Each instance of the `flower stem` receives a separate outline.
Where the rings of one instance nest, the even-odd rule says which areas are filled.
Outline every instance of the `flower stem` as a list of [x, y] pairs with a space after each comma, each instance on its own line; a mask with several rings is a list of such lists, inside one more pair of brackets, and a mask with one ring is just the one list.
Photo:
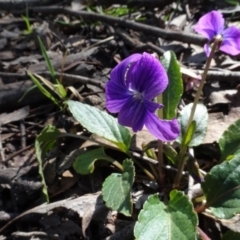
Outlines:
[[193, 120], [197, 104], [198, 104], [199, 100], [203, 87], [204, 86], [208, 71], [212, 60], [215, 52], [217, 49], [221, 40], [222, 40], [221, 36], [217, 35], [213, 43], [213, 45], [211, 49], [211, 51], [206, 63], [206, 66], [203, 73], [202, 78], [195, 97], [194, 100], [190, 116], [188, 121], [188, 125], [187, 130]]
[[[164, 186], [165, 185], [164, 176], [164, 171], [163, 154], [163, 144], [161, 140], [158, 140], [158, 164], [159, 180], [159, 184], [160, 186]], [[158, 116], [161, 120], [163, 117], [163, 113], [162, 109], [159, 109], [158, 112]], [[162, 103], [162, 95], [158, 95], [157, 100], [158, 103]]]
[[182, 177], [182, 173], [184, 168], [184, 166], [188, 158], [187, 158], [185, 154], [186, 150], [182, 150], [184, 151], [180, 151], [179, 158], [180, 160], [178, 168], [178, 171], [174, 181], [173, 187], [174, 189], [179, 187], [181, 178]]
[[[192, 123], [196, 109], [203, 87], [204, 86], [208, 71], [215, 52], [218, 48], [219, 45], [222, 40], [221, 36], [219, 35], [217, 35], [213, 43], [210, 54], [207, 60], [205, 69], [204, 70], [201, 81], [200, 80], [200, 85], [197, 91], [193, 104], [187, 126], [186, 131], [187, 132], [191, 123]], [[179, 156], [180, 156], [180, 161], [179, 163], [177, 175], [176, 175], [174, 183], [173, 188], [178, 188], [181, 178], [185, 163], [187, 159], [185, 156], [186, 150], [187, 152], [187, 147], [183, 148], [185, 149], [181, 149]]]

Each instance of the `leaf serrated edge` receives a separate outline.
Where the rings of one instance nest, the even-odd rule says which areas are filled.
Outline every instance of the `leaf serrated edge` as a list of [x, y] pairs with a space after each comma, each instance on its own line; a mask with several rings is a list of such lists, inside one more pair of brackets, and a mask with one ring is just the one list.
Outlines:
[[[117, 174], [118, 175], [122, 177], [124, 173], [129, 173], [126, 170], [131, 168], [132, 169], [132, 173], [133, 177], [131, 185], [132, 186], [134, 181], [135, 175], [135, 170], [133, 162], [131, 159], [125, 159], [123, 162], [122, 167], [123, 165], [123, 173], [121, 174]], [[108, 199], [104, 193], [105, 192], [104, 189], [106, 188], [106, 184], [108, 184], [108, 180], [111, 179], [111, 176], [116, 175], [116, 174], [117, 173], [114, 173], [107, 177], [103, 183], [102, 188], [102, 192], [103, 200], [104, 200], [107, 207], [117, 211], [119, 209], [115, 209], [108, 200]], [[128, 197], [130, 194], [130, 204], [131, 208], [129, 212], [123, 211], [121, 211], [119, 212], [126, 216], [131, 216], [133, 209], [133, 202], [131, 198], [131, 186], [129, 190]], [[130, 166], [126, 165], [128, 162], [132, 164]], [[125, 167], [128, 166], [128, 168]], [[123, 191], [122, 191], [123, 193], [125, 192]]]
[[[223, 133], [218, 142], [219, 144], [220, 149], [221, 153], [221, 157], [220, 160], [221, 162], [225, 160], [228, 156], [223, 155], [224, 151], [226, 147], [226, 139], [225, 141], [226, 136], [224, 135], [230, 134], [230, 130], [231, 132], [235, 129], [232, 128], [236, 127], [237, 123], [238, 124], [240, 125], [240, 119], [238, 119], [238, 120], [231, 124]], [[224, 144], [224, 146], [222, 145]], [[234, 155], [233, 153], [232, 155]], [[240, 137], [239, 138], [240, 140]], [[236, 142], [236, 139], [235, 140]], [[223, 142], [224, 140], [224, 143]]]

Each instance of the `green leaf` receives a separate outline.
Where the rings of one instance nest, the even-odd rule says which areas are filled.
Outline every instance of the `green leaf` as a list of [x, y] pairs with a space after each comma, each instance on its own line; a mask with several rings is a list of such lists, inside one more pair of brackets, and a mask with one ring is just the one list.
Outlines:
[[54, 84], [48, 80], [41, 76], [35, 73], [36, 74], [32, 74], [35, 78], [40, 80], [44, 85], [45, 86], [47, 87], [56, 94], [63, 100], [65, 100], [66, 94], [67, 94], [65, 89], [64, 88], [61, 84]]
[[107, 113], [100, 110], [96, 108], [80, 102], [70, 100], [66, 102], [68, 105], [71, 112], [76, 119], [76, 120], [80, 122], [82, 126], [86, 128], [89, 132], [94, 133], [108, 140], [116, 145], [124, 152], [128, 152], [130, 144], [131, 138], [130, 131], [125, 127], [118, 124], [117, 119], [113, 117]]
[[190, 125], [186, 132], [185, 133], [184, 137], [183, 135], [182, 146], [188, 146], [192, 139], [195, 131], [196, 129], [196, 122], [197, 121], [193, 120]]
[[163, 144], [163, 151], [166, 156], [168, 159], [169, 160], [170, 160], [172, 164], [176, 165], [178, 160], [178, 154], [176, 150], [171, 146], [167, 144]]
[[226, 160], [229, 156], [234, 155], [240, 154], [240, 119], [228, 127], [228, 129], [224, 132], [219, 140], [219, 144], [221, 152], [221, 159], [219, 160], [223, 161]]
[[25, 35], [26, 34], [30, 34], [34, 31], [33, 30], [30, 24], [29, 15], [28, 6], [26, 3], [26, 16], [22, 16], [22, 17], [25, 22], [27, 29], [28, 30], [24, 30]]
[[132, 9], [126, 6], [119, 6], [115, 7], [109, 8], [104, 11], [105, 14], [114, 16], [118, 17], [122, 17], [121, 16], [129, 14], [129, 13], [134, 11], [134, 9]]
[[163, 92], [162, 96], [164, 108], [163, 109], [163, 118], [166, 119], [172, 119], [176, 117], [176, 110], [179, 103], [179, 101], [183, 92], [182, 73], [181, 75], [180, 67], [176, 58], [175, 54], [171, 51], [166, 51], [161, 59], [161, 61], [167, 73], [169, 79], [169, 83], [167, 89]]
[[221, 240], [240, 240], [240, 233], [231, 231], [227, 231], [222, 237]]
[[103, 200], [106, 202], [106, 206], [123, 214], [126, 216], [131, 216], [132, 212], [131, 190], [134, 180], [135, 172], [132, 160], [128, 159], [127, 159], [123, 161], [123, 172], [122, 174], [116, 173], [111, 174], [109, 177], [107, 177], [103, 184], [102, 191], [103, 196]]
[[237, 6], [239, 5], [239, 1], [237, 0], [225, 0], [226, 3]]
[[223, 163], [212, 168], [210, 172], [205, 176], [205, 181], [201, 183], [203, 191], [206, 196], [207, 201], [206, 206], [209, 207], [214, 215], [219, 218], [229, 219], [235, 215], [240, 213], [240, 156], [238, 155], [233, 159], [227, 162], [223, 162]]
[[94, 169], [94, 162], [100, 159], [106, 160], [110, 162], [114, 162], [114, 159], [113, 159], [105, 154], [103, 147], [95, 149], [85, 152], [78, 156], [73, 164], [73, 167], [76, 172], [83, 175], [93, 173]]
[[54, 87], [55, 90], [59, 96], [63, 99], [65, 99], [67, 95], [67, 93], [64, 87], [61, 83], [57, 83], [59, 84], [55, 84]]
[[[208, 115], [207, 108], [202, 104], [197, 104], [197, 105], [193, 120], [196, 122], [196, 128], [191, 140], [188, 145], [189, 146], [191, 147], [200, 145], [203, 141], [206, 135], [208, 122]], [[178, 120], [180, 124], [181, 130], [180, 134], [176, 141], [182, 144], [183, 140], [183, 139], [186, 134], [188, 122], [193, 104], [191, 103], [190, 103], [183, 108], [179, 116]]]
[[167, 206], [162, 202], [158, 200], [159, 198], [157, 194], [150, 196], [144, 204], [143, 208], [140, 213], [138, 217], [138, 221], [135, 226], [134, 233], [136, 240], [172, 240], [179, 239], [183, 240], [196, 239], [197, 216], [193, 209], [192, 203], [188, 199], [182, 192], [176, 190], [172, 190], [170, 194], [170, 200]]
[[46, 156], [47, 153], [55, 146], [56, 142], [57, 139], [60, 134], [60, 131], [55, 127], [51, 125], [49, 125], [42, 130], [42, 131], [37, 137], [35, 141], [35, 148], [38, 164], [39, 170], [39, 174], [41, 177], [43, 186], [43, 190], [42, 190], [46, 198], [46, 201], [49, 202], [48, 191], [47, 193], [47, 188], [43, 172], [43, 161]]

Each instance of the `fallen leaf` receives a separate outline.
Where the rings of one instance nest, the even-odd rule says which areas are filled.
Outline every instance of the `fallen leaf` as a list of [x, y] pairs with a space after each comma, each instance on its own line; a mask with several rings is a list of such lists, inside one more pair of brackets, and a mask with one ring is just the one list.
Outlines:
[[228, 115], [223, 115], [223, 113], [210, 113], [209, 116], [208, 128], [207, 133], [205, 139], [203, 143], [208, 144], [206, 143], [211, 143], [219, 140], [225, 130], [227, 130], [228, 127], [240, 118], [240, 107], [232, 107]]
[[11, 122], [18, 121], [24, 119], [27, 115], [28, 117], [29, 111], [29, 106], [27, 106], [10, 113], [6, 113], [0, 114], [0, 124], [3, 125]]

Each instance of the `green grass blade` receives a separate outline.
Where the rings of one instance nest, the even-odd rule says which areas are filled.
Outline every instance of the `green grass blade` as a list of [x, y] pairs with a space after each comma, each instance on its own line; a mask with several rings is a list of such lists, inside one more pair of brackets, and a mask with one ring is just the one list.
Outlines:
[[31, 91], [36, 88], [38, 87], [35, 85], [31, 87], [27, 90], [26, 91], [23, 95], [18, 101], [19, 102], [21, 102], [26, 95]]
[[45, 48], [39, 36], [38, 35], [38, 39], [41, 50], [44, 58], [47, 64], [47, 65], [52, 77], [56, 82], [57, 83], [58, 83], [58, 79], [57, 81], [55, 71], [51, 62], [48, 56]]
[[48, 98], [54, 102], [54, 104], [55, 104], [59, 107], [61, 108], [58, 103], [57, 99], [53, 97], [51, 93], [45, 88], [43, 86], [38, 80], [35, 76], [28, 71], [27, 72], [27, 73], [31, 79], [41, 92]]
[[29, 18], [25, 16], [22, 16], [23, 19], [26, 25], [27, 30], [24, 30], [24, 33], [27, 34], [31, 34], [33, 30], [32, 29], [30, 23]]

